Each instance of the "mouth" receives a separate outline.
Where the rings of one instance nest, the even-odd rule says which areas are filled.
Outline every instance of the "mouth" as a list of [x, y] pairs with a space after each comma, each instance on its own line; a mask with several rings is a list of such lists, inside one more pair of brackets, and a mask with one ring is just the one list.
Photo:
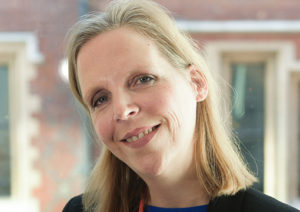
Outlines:
[[160, 126], [160, 124], [156, 125], [150, 128], [146, 129], [145, 130], [134, 135], [121, 140], [121, 142], [131, 143], [132, 142], [137, 141], [142, 138], [151, 133], [157, 130]]

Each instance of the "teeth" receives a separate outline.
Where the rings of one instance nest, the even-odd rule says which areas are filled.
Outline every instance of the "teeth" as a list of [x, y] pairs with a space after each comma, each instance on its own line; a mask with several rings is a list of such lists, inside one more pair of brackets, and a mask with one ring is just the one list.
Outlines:
[[133, 136], [129, 138], [126, 139], [126, 141], [130, 143], [130, 142], [135, 141], [136, 141], [141, 138], [148, 134], [154, 130], [154, 126], [153, 128], [147, 129], [143, 132], [139, 133], [137, 136]]
[[142, 132], [138, 134], [138, 138], [140, 139], [140, 138], [144, 137], [144, 133]]

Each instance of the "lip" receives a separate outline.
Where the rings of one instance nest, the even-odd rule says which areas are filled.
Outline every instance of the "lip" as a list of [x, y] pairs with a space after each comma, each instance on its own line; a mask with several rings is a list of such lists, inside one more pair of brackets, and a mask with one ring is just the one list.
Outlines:
[[126, 138], [126, 139], [132, 136], [134, 136], [141, 132], [142, 132], [147, 129], [149, 129], [155, 127], [155, 129], [154, 130], [143, 137], [135, 141], [130, 142], [126, 142], [123, 138], [121, 141], [123, 144], [131, 148], [140, 148], [144, 146], [149, 143], [156, 134], [158, 131], [161, 125], [162, 124], [158, 124], [151, 127], [148, 127], [138, 128], [128, 133], [123, 137]]
[[133, 136], [137, 136], [139, 133], [143, 132], [147, 129], [148, 129], [152, 128], [157, 125], [154, 125], [154, 126], [148, 127], [144, 127], [135, 129], [127, 133], [121, 140], [122, 141], [124, 141], [129, 138]]

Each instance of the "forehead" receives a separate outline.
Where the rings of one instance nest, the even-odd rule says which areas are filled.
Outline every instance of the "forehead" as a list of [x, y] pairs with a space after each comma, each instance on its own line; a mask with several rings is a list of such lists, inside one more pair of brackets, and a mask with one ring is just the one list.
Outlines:
[[131, 71], [138, 71], [133, 69], [154, 68], [154, 66], [159, 64], [162, 58], [153, 41], [132, 29], [127, 27], [123, 27], [110, 31], [99, 34], [84, 45], [79, 52], [77, 59], [78, 78], [82, 93], [84, 94], [87, 89], [95, 84], [99, 84], [102, 80], [106, 81], [110, 78], [114, 78], [114, 79], [120, 75], [124, 76]]
[[81, 70], [85, 70], [92, 65], [103, 66], [103, 68], [107, 68], [107, 66], [114, 66], [122, 65], [122, 62], [130, 63], [131, 60], [135, 62], [147, 62], [148, 56], [153, 55], [153, 53], [157, 51], [155, 44], [151, 40], [132, 29], [123, 27], [110, 31], [102, 33], [89, 41], [84, 45], [79, 52], [77, 59], [77, 66], [80, 72]]

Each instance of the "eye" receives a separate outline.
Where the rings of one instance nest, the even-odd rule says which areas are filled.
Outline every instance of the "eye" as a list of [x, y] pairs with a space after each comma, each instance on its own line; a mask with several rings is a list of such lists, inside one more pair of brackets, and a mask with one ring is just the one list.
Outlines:
[[96, 108], [101, 106], [107, 102], [109, 98], [109, 96], [105, 94], [96, 94], [92, 100], [91, 106], [93, 107], [91, 108]]
[[140, 76], [137, 76], [135, 80], [134, 81], [134, 85], [150, 84], [154, 83], [155, 79], [155, 77], [151, 75], [144, 75]]

